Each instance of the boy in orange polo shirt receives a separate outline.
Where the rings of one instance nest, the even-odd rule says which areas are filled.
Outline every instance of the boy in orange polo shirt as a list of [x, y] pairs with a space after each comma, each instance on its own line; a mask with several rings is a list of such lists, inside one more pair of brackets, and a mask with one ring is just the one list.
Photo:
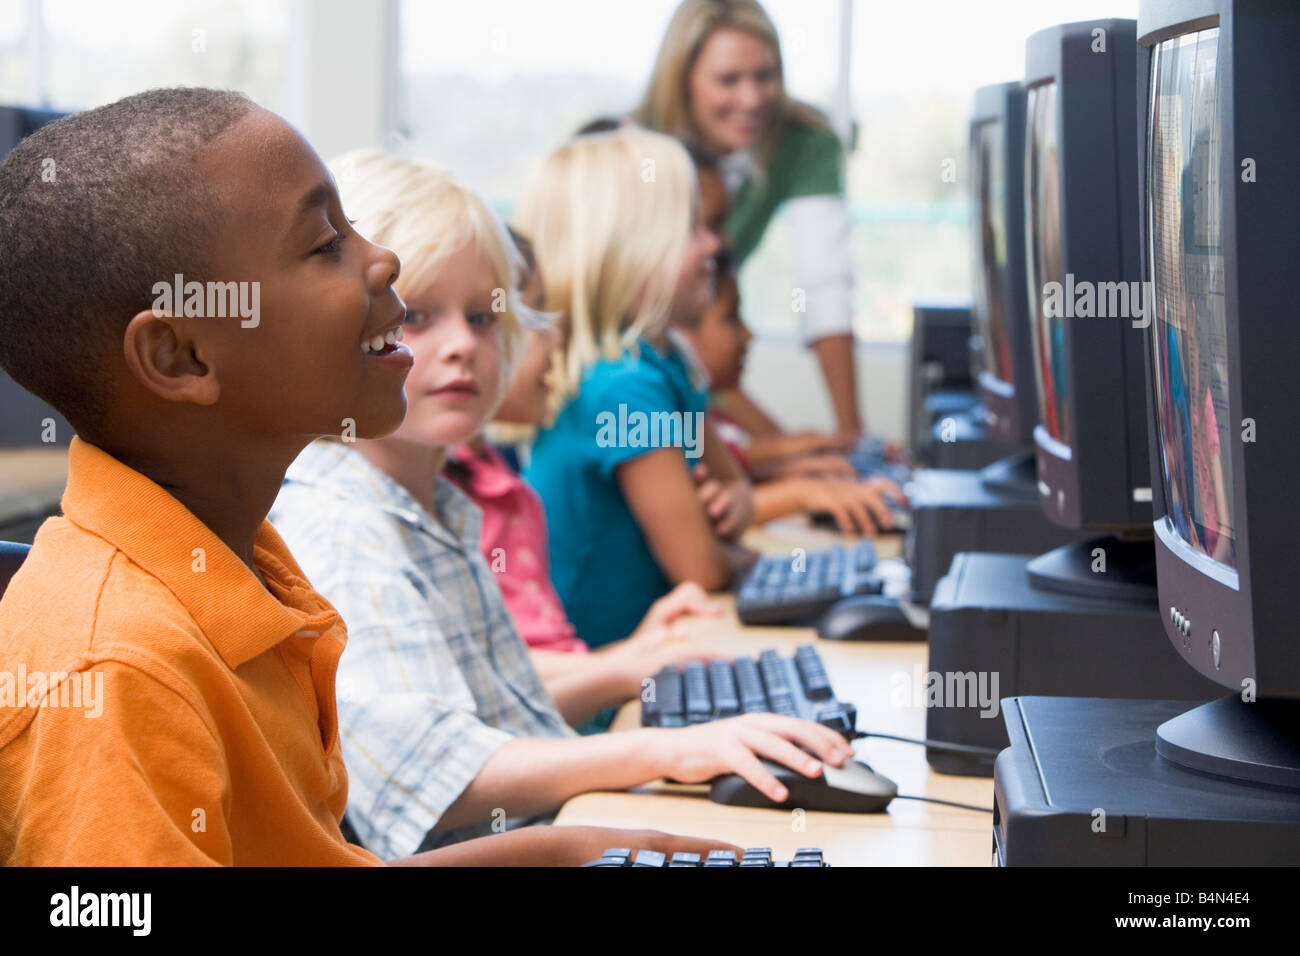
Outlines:
[[[379, 437], [401, 422], [410, 353], [396, 341], [405, 307], [392, 289], [400, 263], [351, 229], [324, 164], [290, 126], [237, 93], [182, 89], [150, 91], [52, 124], [20, 143], [0, 166], [0, 364], [18, 382], [59, 409], [75, 427], [63, 516], [47, 521], [0, 603], [0, 864], [193, 864], [363, 865], [383, 862], [345, 841], [339, 827], [348, 789], [338, 741], [333, 679], [347, 634], [334, 609], [313, 590], [265, 516], [294, 457], [314, 436]], [[641, 832], [544, 826], [487, 837], [410, 858], [411, 863], [582, 863], [615, 845], [699, 852], [722, 844]]]

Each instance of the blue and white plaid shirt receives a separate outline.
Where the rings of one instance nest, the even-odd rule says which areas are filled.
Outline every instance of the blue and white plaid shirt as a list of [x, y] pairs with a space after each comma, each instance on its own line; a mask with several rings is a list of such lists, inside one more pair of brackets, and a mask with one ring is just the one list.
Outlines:
[[307, 447], [289, 470], [270, 517], [314, 587], [338, 609], [347, 627], [348, 643], [339, 665], [337, 691], [342, 748], [349, 777], [348, 819], [366, 847], [386, 860], [491, 832], [493, 820], [432, 835], [434, 825], [501, 745], [513, 737], [562, 737], [574, 734], [555, 707], [513, 625], [496, 580], [479, 551], [480, 511], [464, 494], [440, 477], [435, 490], [436, 517], [430, 513], [402, 486], [344, 443], [320, 440]]

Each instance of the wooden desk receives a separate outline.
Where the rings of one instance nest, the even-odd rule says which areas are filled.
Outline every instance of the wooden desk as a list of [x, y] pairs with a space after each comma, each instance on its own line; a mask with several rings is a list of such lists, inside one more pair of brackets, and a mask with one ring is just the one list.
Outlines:
[[[989, 865], [991, 858], [991, 814], [895, 798], [884, 814], [845, 814], [727, 807], [709, 802], [705, 785], [673, 785], [659, 781], [630, 792], [586, 793], [566, 802], [556, 823], [656, 829], [725, 840], [743, 846], [770, 846], [778, 858], [789, 858], [799, 846], [819, 846], [833, 865]], [[910, 689], [926, 670], [927, 653], [924, 643], [825, 642], [808, 628], [743, 627], [736, 619], [731, 595], [714, 595], [727, 610], [721, 618], [688, 621], [688, 640], [717, 655], [739, 656], [774, 647], [789, 655], [799, 644], [816, 643], [838, 695], [858, 706], [858, 728], [916, 737], [924, 737], [925, 711], [911, 704]], [[865, 738], [855, 742], [856, 754], [898, 784], [899, 792], [992, 807], [993, 791], [991, 779], [954, 777], [931, 772], [919, 745]], [[769, 554], [803, 546], [811, 550], [849, 539], [792, 522], [777, 522], [747, 536], [746, 544]], [[639, 727], [639, 702], [624, 705], [610, 732]], [[897, 556], [902, 540], [894, 536], [877, 541], [880, 557]]]

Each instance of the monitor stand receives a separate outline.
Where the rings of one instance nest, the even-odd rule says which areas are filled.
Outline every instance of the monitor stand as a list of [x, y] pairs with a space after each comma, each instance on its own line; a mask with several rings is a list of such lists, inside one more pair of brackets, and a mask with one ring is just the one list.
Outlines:
[[1164, 758], [1188, 770], [1249, 785], [1284, 788], [1300, 792], [1300, 700], [1243, 700], [1240, 695], [1233, 694], [1191, 709], [1161, 724], [1156, 730], [1156, 751]]
[[[1039, 559], [1005, 554], [965, 553], [957, 555], [935, 592], [929, 615], [929, 663], [926, 678], [965, 695], [946, 694], [937, 706], [926, 706], [926, 738], [960, 744], [999, 748], [1008, 744], [1004, 724], [988, 699], [1023, 694], [1103, 697], [1141, 697], [1185, 700], [1184, 707], [1219, 696], [1223, 689], [1188, 667], [1164, 633], [1157, 600], [1127, 600], [1037, 588], [1028, 571]], [[993, 759], [928, 749], [927, 760], [939, 772], [986, 777], [993, 773]], [[981, 693], [971, 701], [970, 687]]]
[[[994, 779], [994, 863], [1004, 865], [1217, 866], [1293, 865], [1300, 856], [1300, 793], [1276, 787], [1246, 784], [1187, 769], [1161, 754], [1157, 734], [1186, 714], [1186, 702], [1027, 696], [1004, 699], [1003, 712], [1011, 745], [997, 757]], [[1244, 704], [1234, 696], [1205, 707], [1227, 709], [1229, 699], [1251, 712], [1262, 703]], [[1281, 716], [1273, 731], [1297, 726], [1291, 717]]]
[[1158, 601], [1154, 542], [1151, 536], [1132, 538], [1109, 536], [1064, 545], [1033, 559], [1027, 566], [1028, 579], [1035, 588], [1060, 594], [1111, 600], [1145, 602], [1154, 606]]
[[991, 492], [1039, 506], [1040, 497], [1037, 482], [1035, 453], [1031, 450], [1024, 450], [1005, 457], [986, 466], [980, 470], [980, 478], [984, 487]]
[[1082, 538], [1084, 533], [1057, 525], [1044, 516], [1036, 491], [1031, 499], [1003, 492], [986, 485], [983, 472], [971, 470], [925, 469], [914, 471], [907, 490], [912, 508], [912, 526], [906, 538], [905, 553], [912, 572], [910, 599], [916, 604], [928, 605], [939, 579], [947, 573], [954, 555], [960, 552], [992, 552], [1033, 555]]

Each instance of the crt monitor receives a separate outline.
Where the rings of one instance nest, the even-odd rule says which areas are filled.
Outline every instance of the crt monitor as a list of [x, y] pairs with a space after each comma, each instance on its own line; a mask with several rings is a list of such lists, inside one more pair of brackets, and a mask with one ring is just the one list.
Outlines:
[[1041, 505], [1049, 519], [1068, 527], [1127, 533], [1139, 528], [1149, 537], [1151, 495], [1143, 385], [1143, 329], [1137, 191], [1136, 82], [1136, 21], [1112, 19], [1060, 25], [1032, 34], [1026, 43], [1026, 125], [1023, 226], [1027, 267], [1023, 292], [1030, 317], [1033, 377], [1039, 408], [1034, 440]]
[[1232, 692], [1160, 726], [1156, 747], [1162, 756], [1194, 770], [1249, 782], [1300, 789], [1300, 660], [1292, 624], [1300, 553], [1300, 468], [1297, 357], [1300, 353], [1294, 274], [1299, 208], [1293, 175], [1300, 150], [1300, 88], [1294, 73], [1300, 58], [1300, 6], [1291, 0], [1142, 0], [1139, 39], [1144, 269], [1154, 288], [1154, 314], [1147, 335], [1147, 386], [1153, 420], [1151, 450], [1159, 598], [1165, 630], [1185, 662]]
[[1019, 81], [985, 86], [976, 91], [970, 134], [972, 202], [975, 252], [973, 320], [982, 349], [977, 380], [989, 430], [994, 439], [1016, 448], [1031, 446], [1037, 411], [1034, 391], [1028, 316], [1024, 296], [1024, 236], [1023, 229], [1024, 91]]

